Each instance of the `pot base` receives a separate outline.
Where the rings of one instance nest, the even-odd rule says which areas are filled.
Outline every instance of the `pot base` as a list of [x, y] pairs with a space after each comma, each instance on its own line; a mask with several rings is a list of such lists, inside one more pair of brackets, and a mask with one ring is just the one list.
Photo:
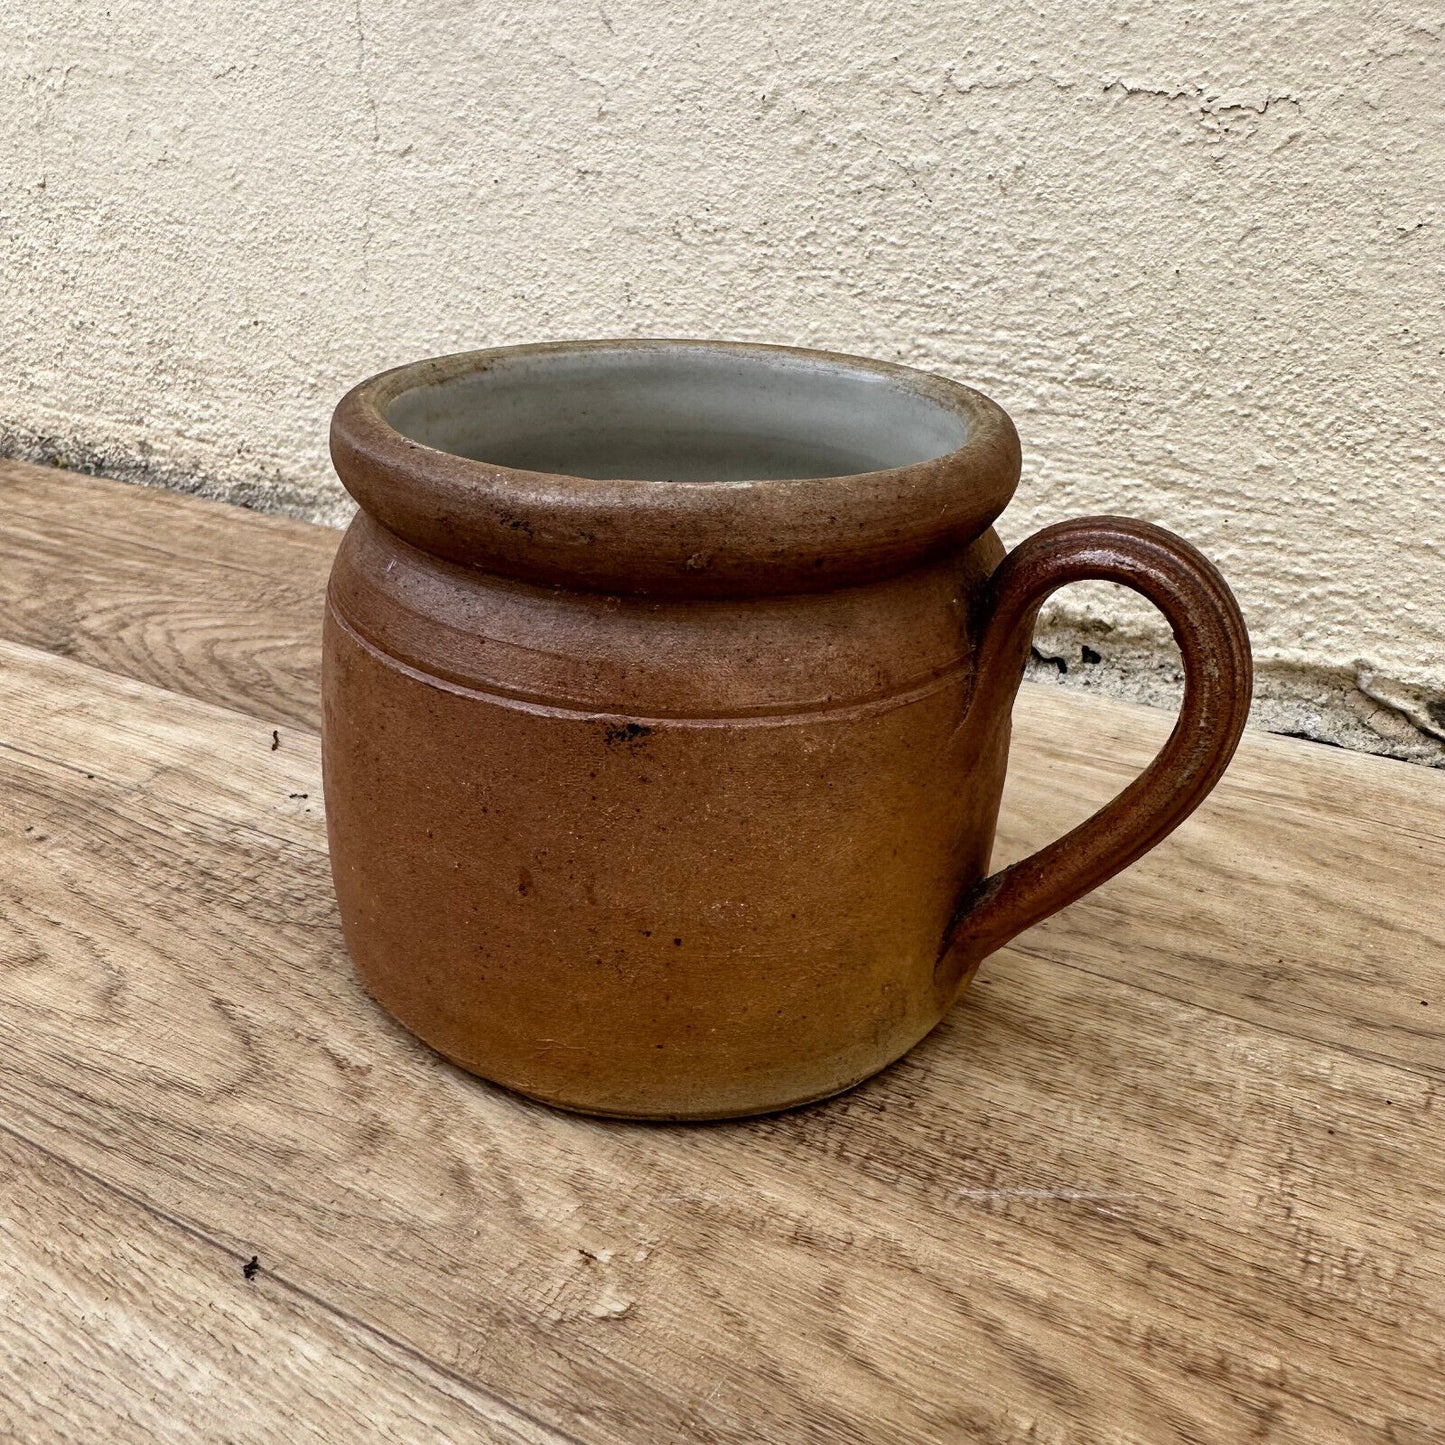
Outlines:
[[[685, 1108], [674, 1110], [627, 1110], [597, 1106], [570, 1098], [550, 1096], [518, 1086], [491, 1075], [429, 1041], [377, 997], [358, 973], [357, 977], [374, 1003], [428, 1048], [455, 1067], [474, 1077], [516, 1096], [572, 1115], [637, 1123], [712, 1123], [763, 1117], [786, 1112], [842, 1096], [888, 1069], [905, 1057], [937, 1027], [940, 1019], [894, 1056], [843, 1082], [795, 1098], [716, 1110]], [[958, 989], [954, 1002], [966, 991], [973, 976], [972, 971]]]

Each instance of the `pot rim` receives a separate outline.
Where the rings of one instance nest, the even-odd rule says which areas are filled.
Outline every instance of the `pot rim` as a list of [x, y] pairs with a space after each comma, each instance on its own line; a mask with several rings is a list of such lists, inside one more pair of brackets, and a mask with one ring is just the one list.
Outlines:
[[[537, 583], [613, 592], [706, 597], [816, 591], [875, 580], [962, 548], [985, 531], [1011, 500], [1021, 470], [1018, 438], [1009, 417], [990, 399], [965, 385], [902, 365], [826, 351], [754, 343], [648, 338], [550, 342], [461, 352], [395, 367], [359, 383], [336, 406], [330, 428], [331, 458], [341, 480], [363, 511], [408, 543], [452, 562]], [[610, 350], [629, 352], [712, 352], [780, 366], [807, 365], [870, 375], [942, 408], [964, 424], [962, 445], [930, 459], [881, 470], [822, 476], [709, 481], [587, 477], [504, 466], [432, 447], [400, 432], [386, 417], [396, 398], [523, 358]]]

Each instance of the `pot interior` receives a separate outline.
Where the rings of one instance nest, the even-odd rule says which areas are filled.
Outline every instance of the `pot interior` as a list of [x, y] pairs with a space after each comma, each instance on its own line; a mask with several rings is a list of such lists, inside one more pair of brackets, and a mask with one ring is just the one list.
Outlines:
[[384, 408], [387, 422], [401, 434], [428, 447], [504, 467], [581, 477], [677, 481], [735, 481], [852, 475], [912, 465], [955, 452], [967, 441], [969, 426], [962, 412], [928, 393], [923, 374], [767, 349], [646, 342], [528, 349], [494, 355], [474, 368], [424, 381], [401, 392]]

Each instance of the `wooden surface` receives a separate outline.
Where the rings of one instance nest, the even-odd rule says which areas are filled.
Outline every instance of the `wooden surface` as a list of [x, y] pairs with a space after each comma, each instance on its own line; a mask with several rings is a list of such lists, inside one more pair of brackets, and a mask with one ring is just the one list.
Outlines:
[[[953, 1016], [904, 1062], [841, 1100], [763, 1121], [683, 1128], [603, 1123], [555, 1114], [459, 1074], [378, 1013], [352, 979], [336, 926], [325, 859], [315, 718], [319, 603], [335, 533], [87, 478], [0, 463], [0, 1439], [47, 1441], [418, 1440], [572, 1442], [1172, 1441], [1445, 1442], [1445, 775], [1425, 769], [1252, 733], [1222, 788], [1181, 831], [1129, 872], [993, 958]], [[1024, 689], [1000, 839], [1002, 861], [1048, 840], [1119, 787], [1169, 728], [1167, 716], [1045, 688]]]

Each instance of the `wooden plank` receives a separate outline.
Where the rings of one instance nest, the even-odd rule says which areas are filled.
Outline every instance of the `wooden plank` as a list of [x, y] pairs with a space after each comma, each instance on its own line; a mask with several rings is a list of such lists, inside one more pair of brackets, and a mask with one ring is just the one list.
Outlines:
[[[1034, 956], [1081, 967], [1247, 1021], [1445, 1075], [1445, 1001], [1440, 1001], [1445, 878], [1445, 775], [1409, 765], [1269, 738], [1250, 738], [1217, 795], [1167, 844], [1092, 896], [1025, 934], [1017, 946]], [[32, 649], [0, 642], [8, 746], [68, 759], [77, 769], [305, 844], [325, 848], [318, 748], [314, 735], [189, 702], [123, 678], [98, 677]], [[1015, 857], [1049, 840], [1119, 789], [1156, 746], [1169, 722], [1150, 709], [1094, 707], [1044, 687], [1026, 689], [1000, 828], [1000, 859]]]
[[[54, 659], [33, 659], [63, 711], [88, 687], [102, 694], [78, 712], [157, 709], [171, 796], [135, 783], [150, 729], [138, 716], [118, 734], [131, 758], [102, 767], [83, 728], [34, 737], [0, 762], [0, 1106], [28, 1135], [241, 1251], [261, 1239], [277, 1275], [586, 1441], [1160, 1440], [1426, 1441], [1445, 1433], [1445, 1145], [1438, 1080], [1070, 967], [1006, 950], [951, 1020], [905, 1062], [845, 1100], [774, 1119], [700, 1129], [607, 1124], [559, 1116], [461, 1076], [384, 1020], [354, 985], [336, 932], [321, 847], [273, 832], [274, 799], [260, 787], [251, 821], [227, 772], [235, 738], [252, 737], [252, 723], [126, 685]], [[1373, 884], [1373, 913], [1388, 918], [1408, 903], [1389, 873]]]
[[[319, 725], [319, 622], [326, 576], [341, 533], [226, 505], [0, 458], [0, 637], [257, 716], [314, 728]], [[1247, 736], [1230, 776], [1235, 788], [1248, 786], [1262, 798], [1349, 809], [1401, 827], [1414, 822], [1437, 838], [1445, 831], [1438, 803], [1440, 783], [1420, 780], [1417, 768], [1254, 732]], [[1097, 801], [1107, 792], [1080, 785], [1077, 770], [1101, 764], [1121, 780], [1141, 767], [1172, 725], [1167, 713], [1045, 686], [1023, 687], [1015, 730], [1018, 754], [1058, 760], [1051, 784], [1071, 794]]]
[[[1025, 933], [1016, 945], [1033, 956], [1078, 967], [1296, 1035], [1445, 1076], [1445, 777], [1437, 770], [1255, 734], [1247, 738], [1225, 780], [1200, 813], [1154, 852], [1086, 899]], [[1026, 690], [1000, 823], [999, 859], [1019, 857], [1107, 800], [1147, 763], [1171, 722], [1149, 709], [1095, 708], [1064, 701], [1047, 688]]]
[[[0, 637], [256, 716], [309, 727], [319, 726], [319, 621], [327, 571], [341, 536], [336, 531], [216, 503], [0, 458]], [[1397, 763], [1256, 733], [1248, 735], [1231, 773], [1231, 784], [1266, 799], [1345, 810], [1445, 837], [1439, 800], [1443, 783]], [[1172, 719], [1158, 710], [1027, 684], [1020, 693], [1015, 751], [1054, 769], [1048, 786], [1080, 798], [1077, 817], [1106, 796], [1111, 786], [1089, 786], [1083, 771], [1102, 767], [1111, 781], [1136, 773], [1166, 735]]]
[[327, 572], [341, 533], [329, 529], [103, 479], [0, 459], [0, 636], [262, 718], [274, 725], [318, 726], [321, 606]]
[[0, 748], [65, 762], [84, 778], [142, 791], [180, 807], [198, 807], [212, 817], [264, 827], [267, 832], [314, 848], [325, 849], [319, 742], [316, 733], [183, 697], [10, 642], [0, 641]]
[[152, 1445], [157, 1441], [331, 1443], [356, 1440], [557, 1445], [564, 1440], [377, 1334], [338, 1317], [260, 1269], [247, 1278], [247, 1257], [219, 1247], [191, 1229], [164, 1219], [0, 1128], [0, 1438], [32, 1445], [71, 1445], [78, 1441]]
[[[1445, 776], [1403, 764], [1250, 733], [1221, 789], [1194, 824], [1107, 887], [1026, 935], [1018, 945], [1039, 957], [1067, 961], [1238, 1017], [1432, 1071], [1445, 1068], [1438, 1027], [1425, 1020], [1442, 922], [1432, 898], [1445, 836]], [[315, 727], [320, 680], [316, 622], [337, 533], [212, 503], [13, 462], [0, 462], [0, 634], [280, 724], [284, 748], [289, 724]], [[1000, 825], [1000, 860], [1026, 853], [1100, 805], [1149, 759], [1173, 721], [1158, 711], [1026, 685], [1017, 709], [1013, 762]], [[267, 729], [241, 734], [229, 723], [241, 790], [268, 788], [280, 814], [318, 812], [319, 785], [292, 778], [281, 791], [265, 779], [285, 774], [255, 754], [271, 737]], [[1397, 893], [1417, 872], [1416, 900], [1385, 919], [1370, 901], [1380, 885]], [[1374, 932], [1370, 950], [1349, 946], [1364, 924]], [[79, 728], [108, 728], [103, 715], [74, 718]], [[40, 731], [57, 724], [35, 700]], [[1413, 831], [1414, 847], [1395, 841]]]

